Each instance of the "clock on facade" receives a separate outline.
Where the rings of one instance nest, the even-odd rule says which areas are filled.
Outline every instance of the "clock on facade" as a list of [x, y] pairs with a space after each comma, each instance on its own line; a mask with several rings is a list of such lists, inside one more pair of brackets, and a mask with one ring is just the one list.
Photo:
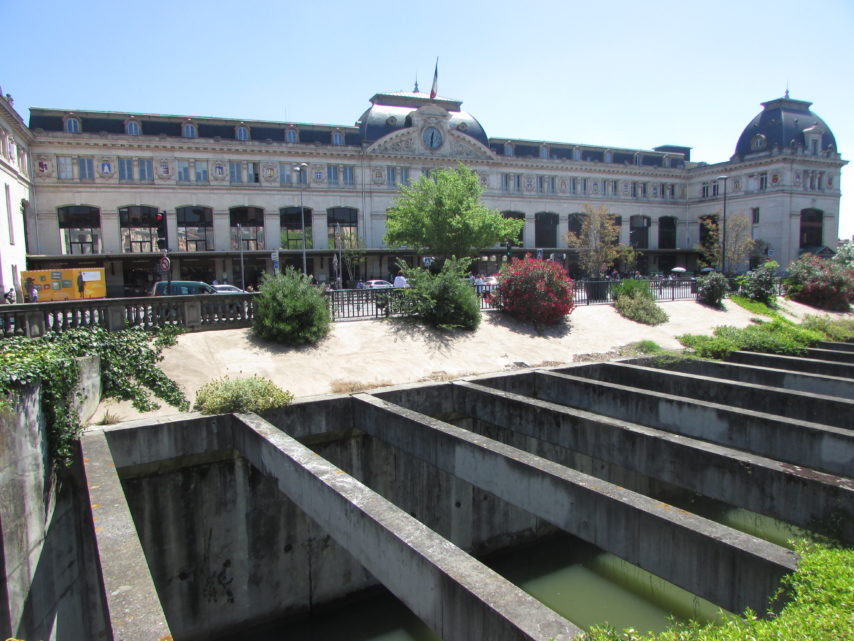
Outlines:
[[438, 149], [442, 144], [443, 138], [441, 132], [434, 127], [426, 127], [422, 133], [422, 139], [426, 147], [430, 149]]

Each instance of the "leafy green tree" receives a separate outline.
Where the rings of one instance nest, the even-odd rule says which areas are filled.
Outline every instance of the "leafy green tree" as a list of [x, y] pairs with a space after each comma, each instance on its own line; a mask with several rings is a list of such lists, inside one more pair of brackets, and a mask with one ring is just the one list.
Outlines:
[[460, 163], [456, 169], [441, 169], [421, 178], [413, 185], [401, 188], [401, 194], [387, 214], [385, 243], [392, 247], [406, 246], [422, 254], [429, 253], [441, 259], [454, 256], [460, 258], [475, 256], [480, 249], [492, 247], [502, 241], [517, 238], [525, 221], [506, 218], [498, 211], [488, 209], [481, 200], [482, 190], [477, 173]]

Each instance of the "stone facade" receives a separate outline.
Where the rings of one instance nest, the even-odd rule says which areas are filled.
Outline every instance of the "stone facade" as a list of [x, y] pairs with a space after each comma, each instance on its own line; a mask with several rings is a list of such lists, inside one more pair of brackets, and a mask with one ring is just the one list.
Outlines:
[[[752, 238], [764, 241], [763, 253], [785, 266], [807, 248], [836, 247], [838, 231], [841, 159], [829, 128], [803, 102], [784, 98], [764, 104], [764, 114], [778, 111], [800, 128], [793, 138], [779, 145], [764, 122], [768, 135], [752, 133], [755, 120], [741, 133], [748, 150], [716, 165], [692, 161], [688, 147], [664, 146], [651, 150], [609, 148], [553, 142], [487, 138], [480, 124], [453, 100], [405, 92], [376, 94], [355, 127], [42, 109], [31, 109], [32, 206], [27, 213], [30, 269], [82, 265], [106, 267], [109, 295], [140, 294], [158, 277], [156, 235], [140, 217], [164, 211], [174, 278], [255, 283], [263, 272], [272, 271], [274, 251], [284, 263], [301, 266], [300, 206], [306, 211], [308, 269], [322, 282], [336, 277], [335, 244], [363, 249], [366, 263], [344, 275], [344, 280], [387, 278], [399, 256], [414, 261], [414, 256], [384, 247], [385, 217], [403, 184], [411, 184], [429, 171], [463, 162], [480, 174], [487, 206], [524, 218], [523, 251], [542, 252], [572, 268], [575, 262], [564, 235], [583, 205], [605, 206], [621, 220], [620, 241], [640, 248], [643, 272], [665, 272], [677, 265], [696, 270], [702, 218], [723, 214], [725, 184], [727, 217], [745, 216]], [[496, 269], [504, 251], [484, 247], [482, 269]], [[749, 265], [744, 261], [728, 270], [741, 272]], [[82, 211], [86, 224], [72, 222]], [[290, 237], [283, 237], [283, 224], [291, 227]]]

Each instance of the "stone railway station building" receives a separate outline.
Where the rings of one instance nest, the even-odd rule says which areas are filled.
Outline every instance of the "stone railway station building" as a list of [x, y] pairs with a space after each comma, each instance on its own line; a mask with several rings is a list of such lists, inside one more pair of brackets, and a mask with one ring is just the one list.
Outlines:
[[[515, 255], [541, 252], [574, 270], [576, 254], [566, 246], [565, 232], [579, 228], [584, 205], [607, 207], [620, 223], [620, 241], [640, 249], [642, 272], [666, 272], [676, 265], [696, 270], [705, 217], [733, 216], [746, 215], [754, 239], [762, 240], [763, 253], [785, 266], [805, 251], [831, 251], [838, 242], [841, 158], [831, 129], [810, 110], [811, 103], [786, 97], [762, 103], [762, 111], [750, 121], [735, 141], [734, 155], [724, 163], [693, 162], [689, 147], [665, 145], [648, 150], [488, 137], [482, 125], [455, 100], [416, 92], [377, 93], [353, 126], [33, 108], [26, 126], [8, 97], [0, 98], [0, 135], [7, 215], [2, 238], [2, 287], [7, 289], [24, 269], [105, 267], [109, 296], [142, 295], [158, 280], [158, 225], [164, 225], [174, 279], [257, 284], [262, 274], [272, 272], [274, 255], [284, 264], [302, 268], [304, 226], [308, 269], [320, 282], [335, 280], [338, 254], [343, 255], [345, 286], [358, 279], [387, 278], [401, 258], [412, 264], [417, 258], [405, 250], [384, 247], [385, 217], [401, 188], [436, 169], [465, 163], [480, 175], [486, 206], [526, 221]], [[480, 271], [495, 271], [504, 255], [503, 248], [483, 248]]]

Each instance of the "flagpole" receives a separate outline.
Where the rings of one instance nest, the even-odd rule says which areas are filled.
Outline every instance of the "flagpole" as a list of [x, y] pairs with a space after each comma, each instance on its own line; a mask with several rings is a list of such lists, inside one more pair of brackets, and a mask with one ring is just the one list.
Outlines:
[[433, 84], [430, 93], [430, 100], [435, 99], [437, 95], [438, 75], [438, 55], [437, 57], [434, 72]]

